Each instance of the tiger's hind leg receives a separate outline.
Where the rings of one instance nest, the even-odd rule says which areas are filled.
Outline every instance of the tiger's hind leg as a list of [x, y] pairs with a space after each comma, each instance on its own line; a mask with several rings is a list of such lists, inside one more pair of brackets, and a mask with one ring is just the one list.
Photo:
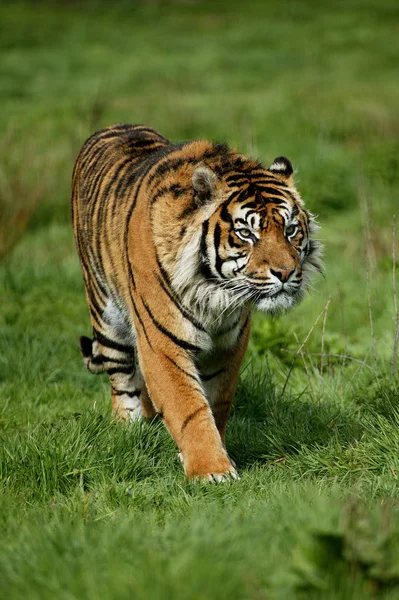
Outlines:
[[140, 420], [142, 417], [151, 418], [155, 417], [156, 413], [147, 392], [142, 374], [137, 366], [136, 370], [132, 374], [118, 373], [114, 373], [110, 375], [112, 400], [112, 411], [117, 418], [127, 420]]
[[128, 326], [124, 321], [122, 314], [113, 303], [109, 302], [101, 318], [92, 316], [94, 339], [86, 338], [81, 338], [81, 349], [86, 367], [93, 373], [107, 372], [111, 382], [112, 412], [119, 420], [138, 420], [143, 416], [147, 418], [154, 418], [156, 412], [148, 395], [144, 380], [137, 360], [134, 336]]
[[107, 328], [106, 333], [101, 333], [96, 329], [95, 334], [102, 360], [102, 364], [110, 379], [111, 384], [112, 406], [113, 413], [119, 420], [140, 420], [143, 416], [151, 418], [155, 415], [155, 410], [148, 396], [143, 376], [137, 361], [135, 346], [120, 339], [117, 331]]

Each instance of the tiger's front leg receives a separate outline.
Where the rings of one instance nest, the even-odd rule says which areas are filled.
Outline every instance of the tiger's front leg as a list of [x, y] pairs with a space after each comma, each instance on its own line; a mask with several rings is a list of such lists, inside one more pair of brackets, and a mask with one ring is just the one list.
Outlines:
[[140, 363], [151, 399], [156, 409], [162, 416], [165, 424], [180, 449], [186, 474], [192, 478], [199, 478], [211, 481], [221, 481], [230, 476], [237, 478], [236, 472], [228, 457], [221, 439], [194, 363], [194, 360], [190, 353], [165, 342], [157, 348], [151, 340], [151, 347], [144, 340], [141, 349], [139, 344], [139, 355]]
[[210, 354], [204, 362], [201, 369], [201, 377], [212, 412], [214, 416], [215, 422], [223, 443], [225, 446], [225, 439], [226, 427], [230, 414], [231, 406], [233, 401], [237, 386], [240, 368], [248, 345], [250, 330], [250, 320], [249, 315], [243, 314], [235, 343], [231, 346], [217, 348], [213, 354]]

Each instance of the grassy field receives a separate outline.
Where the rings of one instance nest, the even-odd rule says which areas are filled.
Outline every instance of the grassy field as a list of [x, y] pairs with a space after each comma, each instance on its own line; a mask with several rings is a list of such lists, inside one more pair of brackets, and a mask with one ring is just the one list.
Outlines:
[[[399, 599], [399, 367], [393, 344], [398, 325], [394, 288], [399, 284], [399, 214], [395, 232], [394, 215], [399, 203], [399, 86], [398, 82], [399, 16], [396, 0], [351, 0], [320, 3], [315, 0], [217, 1], [64, 2], [2, 2], [0, 13], [0, 379], [0, 599], [58, 600], [137, 599], [227, 600], [312, 599]], [[241, 481], [214, 486], [186, 481], [178, 460], [176, 447], [160, 422], [122, 426], [111, 420], [109, 381], [85, 372], [78, 351], [78, 337], [91, 331], [68, 209], [71, 172], [79, 147], [94, 129], [121, 121], [147, 123], [175, 141], [202, 137], [226, 142], [268, 164], [278, 155], [287, 155], [296, 167], [298, 186], [309, 208], [319, 216], [327, 273], [299, 308], [274, 321], [257, 314], [227, 436], [227, 445], [241, 475]]]

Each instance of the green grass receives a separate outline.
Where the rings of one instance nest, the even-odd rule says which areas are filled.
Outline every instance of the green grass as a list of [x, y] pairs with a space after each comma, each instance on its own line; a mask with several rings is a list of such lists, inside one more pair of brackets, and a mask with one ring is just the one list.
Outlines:
[[[154, 1], [105, 3], [10, 2], [0, 5], [0, 129], [4, 133], [0, 147], [0, 288], [0, 599], [96, 599], [155, 598], [254, 600], [320, 598], [366, 600], [399, 598], [399, 381], [391, 372], [395, 312], [392, 285], [392, 225], [399, 198], [399, 88], [397, 83], [398, 17], [396, 2], [370, 0], [320, 3], [313, 0], [227, 2]], [[77, 338], [91, 330], [68, 212], [69, 186], [74, 159], [85, 138], [96, 128], [123, 121], [147, 123], [175, 141], [202, 137], [227, 142], [267, 163], [285, 153], [296, 167], [298, 186], [308, 206], [318, 215], [325, 247], [326, 277], [315, 282], [315, 288], [301, 306], [276, 321], [256, 314], [250, 345], [227, 433], [227, 447], [240, 472], [241, 481], [215, 486], [190, 482], [184, 477], [173, 441], [159, 421], [122, 427], [110, 418], [110, 391], [106, 377], [93, 377], [82, 367]], [[300, 354], [294, 355], [331, 296], [326, 321], [321, 317]], [[294, 356], [294, 367], [283, 394], [283, 387]]]

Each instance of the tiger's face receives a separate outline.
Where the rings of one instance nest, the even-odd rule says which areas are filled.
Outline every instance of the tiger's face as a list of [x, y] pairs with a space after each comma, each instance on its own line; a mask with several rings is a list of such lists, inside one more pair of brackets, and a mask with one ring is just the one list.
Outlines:
[[[305, 210], [302, 200], [293, 185], [293, 169], [288, 159], [281, 157], [276, 159], [269, 169], [257, 169], [253, 174], [245, 172], [227, 176], [223, 192], [219, 192], [218, 206], [209, 219], [203, 222], [201, 249], [204, 273], [206, 277], [219, 285], [222, 289], [241, 303], [249, 303], [270, 314], [287, 310], [301, 299], [308, 284], [309, 271], [321, 269], [319, 260], [320, 248], [318, 243], [310, 237], [316, 227], [310, 214]], [[209, 171], [201, 173], [200, 183], [193, 178], [194, 189], [219, 184]]]

